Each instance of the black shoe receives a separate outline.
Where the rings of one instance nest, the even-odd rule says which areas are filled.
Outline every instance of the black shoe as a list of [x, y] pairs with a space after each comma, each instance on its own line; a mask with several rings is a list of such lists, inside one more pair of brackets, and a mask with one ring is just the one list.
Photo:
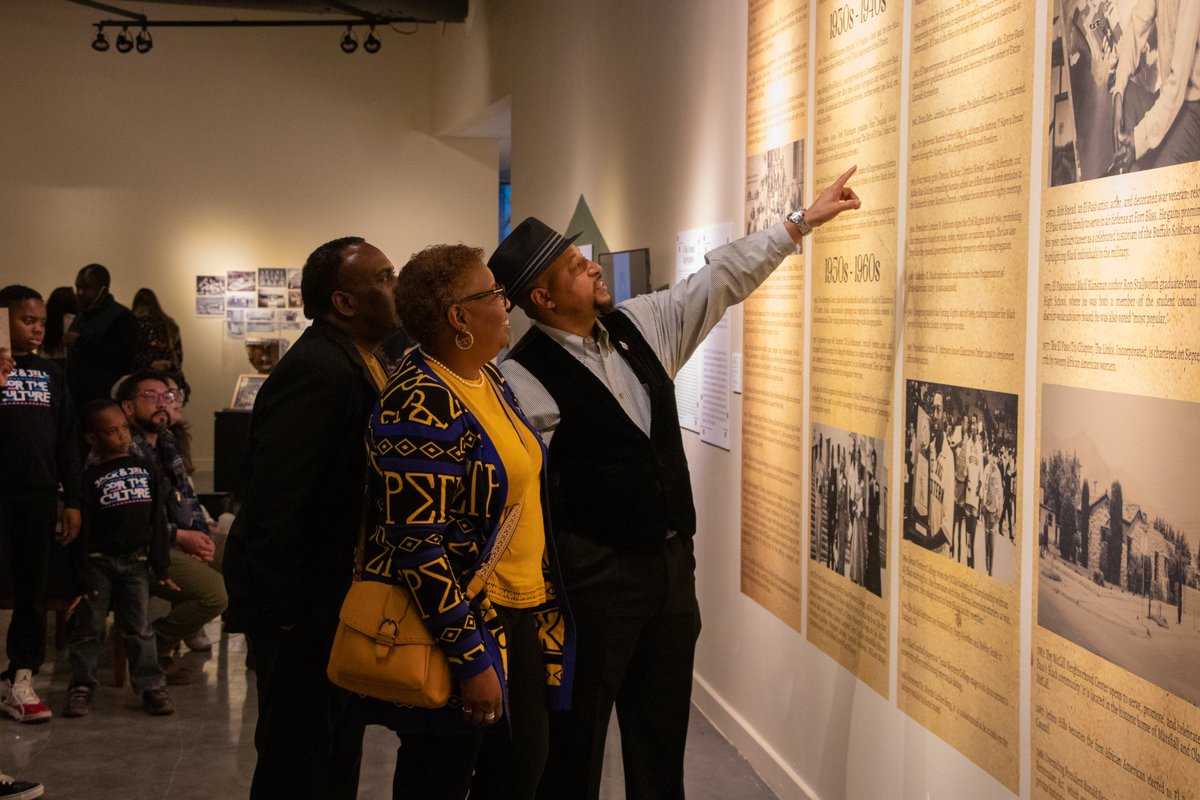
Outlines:
[[148, 714], [156, 716], [163, 716], [175, 713], [175, 707], [167, 691], [163, 686], [158, 688], [145, 691], [142, 694], [143, 707]]
[[[61, 716], [68, 718], [76, 718], [88, 715], [92, 707], [95, 689], [85, 685], [76, 685], [69, 688], [67, 704]], [[0, 798], [5, 797], [1, 793]]]
[[19, 780], [7, 775], [0, 774], [0, 800], [32, 800], [43, 796], [44, 788], [42, 784], [34, 782]]
[[163, 673], [167, 684], [172, 686], [187, 685], [193, 682], [193, 672], [183, 664], [179, 659], [163, 658], [160, 657], [159, 662], [160, 667]]

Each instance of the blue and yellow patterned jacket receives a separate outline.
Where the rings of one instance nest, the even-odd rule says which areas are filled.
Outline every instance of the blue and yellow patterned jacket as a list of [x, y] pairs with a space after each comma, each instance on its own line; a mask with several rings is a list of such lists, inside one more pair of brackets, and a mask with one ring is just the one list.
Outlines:
[[[504, 682], [504, 633], [484, 591], [468, 602], [464, 593], [469, 581], [490, 553], [507, 498], [507, 479], [503, 463], [478, 420], [429, 367], [419, 350], [407, 354], [389, 380], [372, 415], [366, 437], [371, 465], [369, 478], [378, 522], [366, 540], [363, 579], [408, 584], [429, 632], [443, 648], [455, 679], [472, 676], [492, 667]], [[574, 627], [561, 591], [562, 584], [550, 525], [544, 465], [540, 483], [547, 553], [543, 567], [547, 582], [547, 603], [535, 609], [545, 661], [551, 710], [569, 707], [574, 656]], [[461, 713], [409, 708], [369, 700], [368, 719], [404, 732], [463, 726]], [[498, 370], [488, 363], [483, 369], [515, 410], [516, 400]], [[447, 709], [461, 707], [456, 692]]]

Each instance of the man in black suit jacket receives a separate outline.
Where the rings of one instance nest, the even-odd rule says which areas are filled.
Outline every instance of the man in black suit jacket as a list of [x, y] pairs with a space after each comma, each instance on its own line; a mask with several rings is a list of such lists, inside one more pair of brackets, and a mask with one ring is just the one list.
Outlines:
[[228, 540], [224, 564], [231, 629], [245, 631], [255, 655], [259, 712], [255, 743], [259, 753], [250, 798], [356, 798], [362, 733], [352, 722], [351, 696], [328, 682], [325, 671], [341, 603], [350, 584], [363, 492], [366, 425], [386, 376], [373, 353], [398, 327], [394, 298], [395, 268], [381, 251], [355, 236], [324, 244], [310, 255], [303, 269], [301, 289], [306, 317], [315, 321], [282, 358], [258, 393], [252, 413], [246, 497]]
[[80, 411], [90, 400], [109, 397], [116, 380], [132, 372], [138, 341], [137, 319], [128, 308], [116, 301], [110, 293], [111, 275], [105, 266], [93, 263], [82, 268], [76, 277], [75, 286], [80, 313], [75, 317], [70, 329], [64, 336], [64, 342], [68, 347], [67, 372], [68, 385], [75, 408]]

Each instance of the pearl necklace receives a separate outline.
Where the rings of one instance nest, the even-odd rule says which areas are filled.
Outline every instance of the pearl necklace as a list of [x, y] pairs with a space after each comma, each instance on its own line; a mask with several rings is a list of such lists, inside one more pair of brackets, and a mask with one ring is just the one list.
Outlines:
[[444, 363], [428, 354], [422, 347], [420, 350], [426, 361], [439, 367], [447, 373], [451, 377], [465, 386], [474, 389], [482, 388], [485, 384], [485, 377], [482, 371], [479, 378], [472, 380], [467, 379], [461, 376], [456, 373]]

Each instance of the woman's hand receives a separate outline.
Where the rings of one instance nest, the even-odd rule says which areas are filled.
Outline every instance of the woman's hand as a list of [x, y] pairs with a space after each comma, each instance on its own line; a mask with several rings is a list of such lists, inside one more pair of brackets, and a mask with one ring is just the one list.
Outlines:
[[471, 725], [488, 726], [498, 721], [503, 714], [503, 696], [498, 677], [494, 669], [489, 668], [478, 674], [461, 680], [460, 685], [464, 717]]

